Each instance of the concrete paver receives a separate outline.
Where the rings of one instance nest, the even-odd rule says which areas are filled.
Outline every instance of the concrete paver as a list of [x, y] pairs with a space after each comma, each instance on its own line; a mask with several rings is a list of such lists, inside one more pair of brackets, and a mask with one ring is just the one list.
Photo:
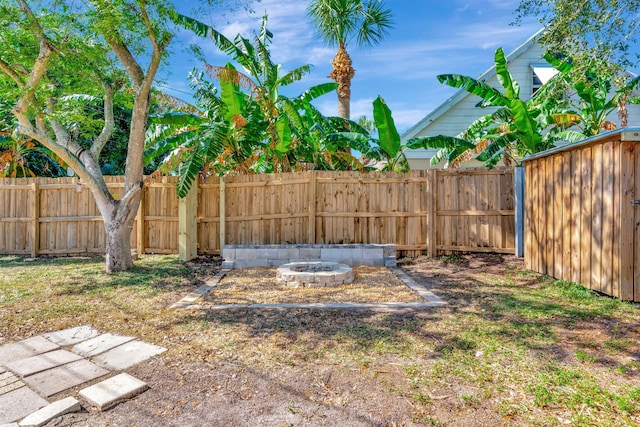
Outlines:
[[94, 337], [98, 335], [98, 331], [87, 325], [83, 325], [43, 335], [49, 340], [61, 346], [66, 346], [73, 345]]
[[26, 385], [17, 377], [17, 376], [10, 372], [5, 372], [0, 375], [0, 396], [22, 387]]
[[84, 389], [79, 392], [80, 396], [96, 407], [101, 411], [109, 408], [115, 405], [121, 401], [132, 397], [146, 390], [148, 386], [146, 383], [126, 373], [122, 373], [118, 375], [96, 384]]
[[20, 376], [24, 377], [81, 359], [82, 357], [74, 353], [64, 350], [57, 350], [30, 357], [31, 358], [22, 359], [11, 362], [6, 365], [9, 369]]
[[167, 349], [155, 345], [136, 340], [114, 348], [93, 358], [92, 361], [98, 365], [113, 370], [123, 370], [159, 354], [163, 353]]
[[43, 395], [48, 397], [62, 391], [108, 374], [108, 371], [92, 363], [85, 359], [82, 359], [77, 361], [38, 373], [24, 378], [24, 381]]
[[31, 414], [18, 423], [20, 427], [40, 427], [47, 423], [53, 419], [71, 412], [76, 412], [82, 409], [80, 402], [76, 399], [72, 397], [67, 397], [67, 398], [54, 402], [46, 406]]
[[36, 393], [27, 387], [23, 387], [0, 396], [0, 424], [14, 422], [26, 416], [47, 405], [49, 403]]
[[116, 335], [108, 333], [105, 333], [78, 344], [72, 347], [71, 351], [85, 357], [92, 357], [105, 352], [113, 348], [134, 340], [134, 337]]
[[60, 347], [41, 336], [29, 338], [18, 342], [0, 347], [0, 365], [7, 366], [5, 364], [18, 360], [58, 349]]
[[[80, 326], [34, 337], [10, 344], [0, 345], [0, 427], [14, 427], [41, 426], [64, 414], [82, 409], [80, 402], [71, 396], [51, 404], [45, 399], [58, 393], [110, 374], [110, 370], [124, 369], [164, 352], [165, 348], [146, 343], [129, 336], [121, 336], [109, 333], [101, 334], [89, 326]], [[102, 410], [110, 407], [142, 392], [148, 388], [147, 384], [127, 374], [121, 374], [83, 390], [85, 399]], [[87, 359], [93, 357], [101, 366]]]

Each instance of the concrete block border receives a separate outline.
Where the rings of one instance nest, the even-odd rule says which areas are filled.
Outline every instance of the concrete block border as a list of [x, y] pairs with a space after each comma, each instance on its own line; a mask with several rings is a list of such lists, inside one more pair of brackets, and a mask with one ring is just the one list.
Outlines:
[[294, 262], [312, 261], [335, 262], [350, 265], [374, 265], [390, 267], [396, 267], [396, 244], [284, 244], [282, 245], [224, 245], [222, 251], [223, 267], [228, 269], [260, 266], [269, 267], [277, 267], [283, 264]]
[[199, 304], [199, 300], [214, 288], [230, 270], [224, 269], [216, 275], [207, 281], [195, 291], [173, 304], [170, 308], [177, 309], [213, 310], [256, 309], [294, 309], [298, 308], [309, 309], [342, 309], [347, 310], [358, 309], [383, 310], [395, 311], [405, 309], [421, 309], [431, 307], [441, 307], [448, 304], [429, 290], [415, 282], [412, 278], [399, 268], [395, 267], [387, 267], [407, 286], [416, 292], [426, 301], [424, 302], [414, 302], [404, 303], [400, 302], [378, 303], [322, 303], [300, 304], [235, 304], [231, 305]]

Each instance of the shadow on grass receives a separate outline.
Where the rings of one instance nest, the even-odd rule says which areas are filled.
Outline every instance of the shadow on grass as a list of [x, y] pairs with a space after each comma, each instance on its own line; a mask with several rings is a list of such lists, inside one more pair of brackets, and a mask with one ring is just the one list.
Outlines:
[[[640, 360], [637, 350], [638, 340], [636, 325], [640, 316], [638, 307], [596, 294], [577, 285], [538, 276], [521, 275], [519, 282], [506, 276], [502, 282], [488, 284], [483, 275], [445, 276], [413, 271], [409, 264], [405, 269], [417, 282], [430, 284], [435, 293], [449, 303], [447, 307], [392, 312], [297, 309], [244, 309], [206, 312], [191, 315], [185, 322], [195, 321], [215, 325], [238, 325], [250, 337], [266, 337], [277, 334], [286, 337], [287, 345], [300, 345], [303, 352], [312, 352], [329, 347], [341, 346], [346, 352], [374, 355], [394, 354], [410, 356], [418, 344], [428, 347], [430, 358], [448, 357], [454, 352], [473, 354], [478, 351], [492, 351], [496, 348], [508, 348], [510, 353], [522, 349], [527, 350], [536, 358], [564, 363], [576, 363], [575, 349], [590, 346], [596, 347], [604, 354], [595, 362], [609, 367], [621, 364], [613, 357], [607, 357], [606, 346], [614, 347], [609, 353], [623, 358]], [[486, 266], [480, 257], [462, 257], [444, 261], [455, 272], [475, 271], [481, 273]], [[503, 261], [500, 256], [492, 255], [492, 263]], [[523, 273], [514, 269], [513, 275]], [[632, 374], [639, 377], [637, 368]]]
[[190, 290], [194, 285], [199, 283], [192, 270], [177, 261], [177, 256], [145, 256], [136, 261], [135, 266], [129, 270], [113, 274], [104, 274], [104, 256], [88, 257], [29, 258], [19, 257], [0, 257], [0, 272], [4, 269], [8, 269], [14, 276], [16, 271], [25, 270], [40, 271], [27, 279], [33, 282], [45, 283], [52, 280], [46, 273], [50, 270], [55, 270], [58, 276], [53, 283], [55, 287], [54, 294], [61, 296], [68, 295], [81, 296], [85, 294], [100, 294], [116, 287], [132, 288], [146, 291], [153, 295], [165, 292], [182, 291]]

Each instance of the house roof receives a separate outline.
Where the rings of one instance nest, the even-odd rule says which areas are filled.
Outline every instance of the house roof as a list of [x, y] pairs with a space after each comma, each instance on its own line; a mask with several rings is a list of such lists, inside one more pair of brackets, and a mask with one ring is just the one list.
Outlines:
[[[466, 97], [472, 95], [463, 89], [459, 89], [454, 95], [439, 106], [413, 126], [402, 134], [401, 139], [404, 141], [414, 137], [432, 122], [444, 114]], [[536, 41], [543, 31], [542, 28], [526, 41], [506, 56], [507, 61], [510, 62], [517, 58], [529, 49]], [[494, 65], [477, 78], [477, 80], [484, 81], [496, 75], [495, 65]]]

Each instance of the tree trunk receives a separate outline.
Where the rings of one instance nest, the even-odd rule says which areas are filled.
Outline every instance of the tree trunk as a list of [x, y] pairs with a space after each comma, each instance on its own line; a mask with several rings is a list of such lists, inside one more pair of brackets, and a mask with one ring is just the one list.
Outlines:
[[338, 116], [342, 118], [350, 119], [350, 109], [351, 81], [355, 74], [355, 71], [352, 66], [352, 61], [343, 43], [341, 43], [337, 52], [332, 62], [333, 69], [329, 77], [339, 84], [337, 91], [338, 95]]
[[105, 222], [106, 243], [105, 272], [110, 273], [127, 270], [134, 266], [131, 254], [130, 236], [132, 228], [130, 224], [118, 224], [114, 222]]
[[140, 200], [140, 191], [135, 196], [128, 200], [109, 200], [99, 196], [95, 197], [96, 202], [104, 220], [106, 253], [105, 272], [110, 273], [124, 271], [134, 266], [131, 251], [130, 237], [133, 227], [133, 223], [136, 215]]
[[338, 117], [344, 118], [346, 119], [350, 119], [350, 95], [346, 96], [340, 96], [340, 94], [338, 94]]

